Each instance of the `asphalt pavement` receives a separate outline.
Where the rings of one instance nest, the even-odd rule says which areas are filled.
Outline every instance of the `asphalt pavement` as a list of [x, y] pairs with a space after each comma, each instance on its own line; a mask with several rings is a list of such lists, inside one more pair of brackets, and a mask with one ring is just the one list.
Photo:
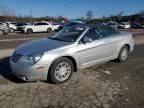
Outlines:
[[12, 34], [6, 35], [0, 37], [0, 50], [4, 49], [8, 49], [15, 48], [22, 44], [32, 40], [36, 40], [36, 39], [49, 37], [55, 33], [39, 33], [27, 34], [13, 33]]

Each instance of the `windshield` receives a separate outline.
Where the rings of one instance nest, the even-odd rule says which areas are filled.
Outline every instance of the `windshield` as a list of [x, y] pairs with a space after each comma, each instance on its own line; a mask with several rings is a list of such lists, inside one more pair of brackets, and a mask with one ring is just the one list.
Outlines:
[[23, 23], [18, 23], [17, 26], [24, 26], [29, 24]]
[[59, 40], [60, 41], [71, 42], [75, 42], [80, 35], [84, 32], [85, 28], [83, 27], [67, 27], [65, 28], [51, 37], [50, 39]]

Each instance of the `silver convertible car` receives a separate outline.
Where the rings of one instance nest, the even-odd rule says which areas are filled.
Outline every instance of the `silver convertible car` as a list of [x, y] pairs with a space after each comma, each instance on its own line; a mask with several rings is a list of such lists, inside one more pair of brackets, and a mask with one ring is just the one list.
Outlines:
[[128, 54], [132, 52], [134, 47], [134, 41], [131, 33], [123, 32], [118, 31], [113, 28], [107, 26], [96, 24], [98, 25], [82, 25], [66, 27], [57, 33], [52, 36], [48, 38], [44, 38], [26, 43], [18, 47], [15, 51], [11, 57], [10, 61], [12, 72], [21, 79], [25, 81], [45, 80], [49, 79], [54, 83], [62, 83], [68, 80], [72, 75], [72, 73], [80, 69], [89, 67], [97, 64], [116, 59], [121, 62], [123, 62], [127, 59], [128, 55]]

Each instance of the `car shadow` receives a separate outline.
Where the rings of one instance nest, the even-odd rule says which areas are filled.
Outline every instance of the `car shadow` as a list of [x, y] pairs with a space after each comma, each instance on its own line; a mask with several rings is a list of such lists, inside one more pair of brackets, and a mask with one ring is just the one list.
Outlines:
[[0, 59], [0, 75], [10, 81], [16, 83], [26, 83], [20, 79], [13, 74], [11, 70], [9, 61], [10, 57], [6, 57], [2, 59]]

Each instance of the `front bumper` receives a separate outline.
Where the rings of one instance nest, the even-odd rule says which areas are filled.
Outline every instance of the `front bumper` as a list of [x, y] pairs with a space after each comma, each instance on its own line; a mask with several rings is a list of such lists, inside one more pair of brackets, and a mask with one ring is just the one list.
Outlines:
[[45, 80], [43, 81], [47, 80], [48, 69], [44, 66], [43, 67], [43, 68], [38, 69], [39, 66], [40, 68], [40, 65], [37, 65], [27, 66], [19, 62], [16, 62], [16, 63], [11, 60], [10, 59], [10, 64], [13, 75], [14, 74], [19, 78], [25, 81], [30, 81]]

